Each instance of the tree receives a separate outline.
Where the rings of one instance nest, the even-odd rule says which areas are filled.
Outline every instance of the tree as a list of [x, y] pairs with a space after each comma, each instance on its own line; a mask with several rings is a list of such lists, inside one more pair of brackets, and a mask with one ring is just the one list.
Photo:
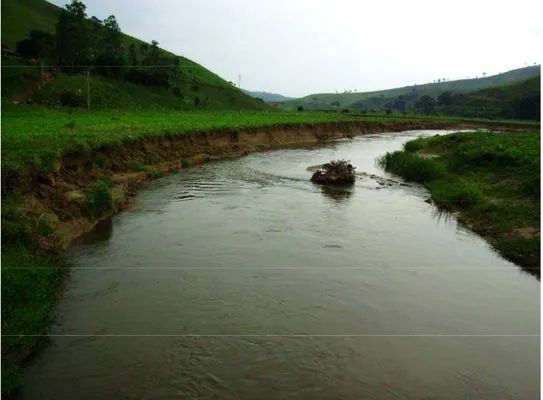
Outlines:
[[115, 16], [111, 15], [104, 20], [103, 51], [101, 57], [101, 61], [107, 66], [108, 76], [113, 77], [113, 76], [122, 77], [123, 73], [124, 55], [124, 50], [122, 46], [122, 36], [120, 28], [116, 20]]
[[484, 78], [486, 76], [486, 72], [483, 72], [482, 75]]
[[140, 52], [142, 56], [142, 59], [145, 56], [147, 52], [149, 47], [147, 43], [142, 43], [140, 46]]
[[29, 34], [29, 38], [17, 42], [16, 47], [17, 52], [24, 56], [39, 59], [43, 59], [48, 56], [52, 56], [55, 42], [53, 35], [47, 32], [36, 30], [32, 30]]
[[89, 46], [86, 27], [86, 7], [81, 1], [73, 0], [71, 4], [67, 5], [60, 15], [56, 25], [56, 40], [57, 54], [59, 58], [59, 63], [63, 65], [70, 65], [74, 71], [76, 65], [82, 65], [87, 61]]
[[101, 52], [102, 40], [103, 22], [99, 19], [94, 16], [90, 18], [90, 28], [87, 33], [88, 37], [89, 45], [89, 56], [90, 64], [95, 64]]
[[138, 62], [136, 50], [136, 47], [133, 42], [129, 47], [129, 53], [128, 51], [129, 56], [129, 60], [131, 68], [132, 67], [136, 67], [138, 64]]
[[452, 95], [453, 93], [449, 91], [447, 91], [442, 93], [438, 96], [437, 103], [438, 105], [443, 106], [448, 106], [452, 104]]
[[169, 81], [171, 86], [175, 85], [178, 81], [182, 79], [181, 61], [181, 57], [177, 56], [174, 56], [172, 62], [172, 67], [170, 68], [169, 75]]
[[435, 100], [431, 97], [427, 95], [425, 95], [420, 98], [415, 105], [415, 108], [421, 111], [426, 114], [429, 114], [433, 112], [435, 108]]
[[169, 85], [169, 72], [167, 67], [167, 59], [162, 56], [160, 48], [158, 47], [159, 43], [153, 39], [146, 58], [142, 62], [142, 66], [146, 66], [147, 79], [145, 83], [149, 85], [160, 86], [167, 88]]

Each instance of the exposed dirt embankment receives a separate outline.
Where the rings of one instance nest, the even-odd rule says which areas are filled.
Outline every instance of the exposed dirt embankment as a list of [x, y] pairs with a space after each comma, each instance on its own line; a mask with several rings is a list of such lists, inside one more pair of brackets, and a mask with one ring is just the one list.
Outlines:
[[[27, 204], [23, 205], [30, 220], [46, 220], [53, 233], [39, 241], [45, 249], [58, 250], [66, 247], [72, 239], [89, 230], [99, 221], [125, 208], [140, 187], [144, 186], [152, 178], [187, 167], [222, 158], [242, 156], [251, 152], [297, 146], [315, 145], [326, 140], [354, 137], [359, 134], [409, 130], [454, 128], [450, 124], [432, 121], [424, 122], [407, 122], [400, 123], [343, 122], [330, 124], [291, 126], [287, 125], [279, 127], [241, 130], [222, 130], [156, 138], [121, 147], [103, 147], [84, 154], [70, 153], [53, 163], [52, 171], [45, 174], [30, 169], [21, 174], [3, 171], [3, 193], [18, 191]], [[108, 202], [96, 188], [99, 183], [107, 185], [110, 198]], [[453, 126], [458, 129], [480, 127], [480, 123]]]

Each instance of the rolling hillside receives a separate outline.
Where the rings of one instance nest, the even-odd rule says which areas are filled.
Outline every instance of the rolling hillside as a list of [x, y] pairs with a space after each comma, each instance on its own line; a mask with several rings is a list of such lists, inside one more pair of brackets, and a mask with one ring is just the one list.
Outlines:
[[[245, 108], [256, 109], [265, 109], [267, 106], [245, 94], [233, 85], [207, 69], [191, 60], [180, 56], [180, 68], [185, 77], [182, 101], [171, 94], [168, 90], [159, 88], [153, 89], [149, 97], [156, 97], [162, 91], [162, 95], [172, 101], [164, 100], [156, 106], [169, 107], [185, 107], [187, 103], [192, 105], [197, 96], [200, 104], [204, 103], [209, 107]], [[57, 20], [62, 9], [44, 0], [2, 0], [1, 4], [2, 16], [1, 32], [2, 36], [2, 44], [14, 49], [17, 42], [26, 38], [30, 30], [35, 29], [54, 33]], [[80, 76], [65, 77], [47, 85], [53, 88], [49, 90], [58, 92], [64, 89], [62, 85], [72, 86], [76, 85], [79, 90], [83, 90], [85, 86], [77, 86]], [[10, 57], [3, 57], [3, 66], [9, 63], [12, 71], [6, 76], [17, 75], [23, 73], [32, 74], [32, 70], [29, 66], [23, 67], [23, 60], [4, 62]], [[133, 96], [135, 91], [141, 96], [145, 96], [147, 88], [142, 88], [127, 82], [123, 82], [118, 89], [120, 96]], [[119, 81], [105, 79], [101, 75], [93, 77], [95, 88], [115, 86]], [[122, 44], [126, 50], [133, 43], [138, 49], [144, 42], [123, 33]], [[3, 78], [7, 68], [3, 68], [2, 85], [9, 87], [20, 86]], [[9, 97], [16, 94], [10, 91], [2, 90], [2, 98]], [[141, 99], [140, 105], [145, 107], [149, 103], [148, 99]], [[173, 57], [172, 53], [162, 50], [162, 54]], [[14, 71], [14, 65], [22, 66], [19, 70]], [[115, 106], [115, 102], [109, 101], [110, 106]], [[93, 104], [101, 104], [98, 99]], [[138, 99], [134, 99], [133, 104], [138, 103]], [[69, 82], [72, 78], [76, 78], [73, 82]], [[43, 99], [48, 101], [53, 99]]]
[[269, 102], [280, 102], [289, 100], [294, 99], [291, 97], [284, 96], [280, 94], [279, 94], [262, 91], [250, 91], [243, 89], [242, 90], [243, 92], [254, 98], [259, 98], [268, 103]]
[[450, 97], [450, 100], [445, 104], [438, 106], [439, 111], [448, 115], [458, 115], [466, 117], [505, 118], [521, 119], [540, 120], [541, 98], [541, 75], [536, 76], [511, 83], [499, 85], [466, 93], [458, 93]]
[[425, 95], [436, 97], [441, 93], [445, 91], [451, 91], [466, 92], [521, 80], [540, 74], [542, 68], [538, 65], [512, 70], [501, 74], [475, 79], [466, 79], [453, 81], [449, 81], [412, 86], [408, 86], [378, 91], [357, 93], [328, 93], [314, 94], [299, 98], [283, 102], [279, 105], [286, 108], [293, 108], [301, 106], [307, 109], [329, 109], [334, 108], [334, 103], [337, 108], [342, 108], [349, 107], [353, 104], [359, 102], [367, 103], [369, 107], [381, 107], [390, 100], [401, 95], [406, 95], [416, 90], [420, 96]]

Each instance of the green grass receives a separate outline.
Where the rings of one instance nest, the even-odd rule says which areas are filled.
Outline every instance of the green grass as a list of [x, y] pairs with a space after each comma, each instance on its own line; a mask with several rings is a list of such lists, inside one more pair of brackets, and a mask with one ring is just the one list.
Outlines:
[[[139, 85], [125, 81], [110, 79], [97, 74], [91, 74], [89, 82], [90, 94], [89, 98], [91, 110], [109, 110], [113, 109], [132, 110], [186, 110], [196, 108], [195, 102], [197, 97], [200, 101], [199, 108], [226, 110], [231, 109], [268, 110], [268, 106], [246, 95], [237, 89], [203, 84], [195, 84], [187, 82], [175, 86], [182, 92], [182, 97], [175, 96], [171, 90], [158, 87]], [[87, 78], [85, 74], [79, 74], [71, 75], [59, 73], [55, 81], [47, 83], [44, 88], [33, 95], [31, 99], [31, 103], [61, 107], [61, 97], [64, 92], [70, 92], [80, 99], [78, 106], [85, 109], [87, 105]], [[2, 76], [2, 98], [9, 100], [22, 93], [30, 86], [20, 82], [19, 76], [23, 73], [33, 76], [39, 81], [39, 67], [26, 65], [17, 58], [10, 57], [3, 61]]]
[[[437, 205], [445, 209], [462, 211], [462, 217], [473, 229], [484, 237], [505, 257], [515, 262], [528, 271], [539, 276], [540, 250], [539, 235], [540, 221], [540, 132], [497, 133], [485, 132], [470, 132], [416, 139], [405, 144], [404, 151], [388, 153], [378, 161], [388, 171], [402, 176], [411, 181], [423, 182]], [[423, 158], [423, 154], [435, 156], [431, 158]], [[440, 173], [434, 174], [437, 169]]]
[[181, 135], [204, 130], [258, 128], [285, 125], [294, 125], [344, 121], [364, 121], [370, 123], [380, 123], [384, 125], [412, 121], [433, 121], [452, 124], [465, 120], [446, 118], [404, 118], [400, 116], [369, 116], [363, 117], [345, 114], [306, 112], [196, 111], [186, 112], [140, 111], [86, 112], [82, 110], [69, 111], [21, 105], [4, 104], [1, 123], [2, 133], [2, 166], [17, 171], [32, 166], [46, 172], [53, 161], [61, 158], [62, 154], [69, 152], [86, 152], [101, 146], [123, 146], [151, 137], [160, 136]]
[[440, 164], [428, 159], [422, 158], [409, 152], [396, 152], [394, 153], [387, 153], [378, 160], [379, 165], [387, 168], [387, 171], [396, 174], [400, 174], [408, 180], [423, 183], [438, 179], [445, 175], [445, 168]]

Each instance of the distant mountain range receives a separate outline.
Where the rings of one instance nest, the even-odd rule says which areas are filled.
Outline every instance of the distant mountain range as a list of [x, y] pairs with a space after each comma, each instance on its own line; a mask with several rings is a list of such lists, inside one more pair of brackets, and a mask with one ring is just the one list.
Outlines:
[[265, 103], [272, 102], [280, 102], [290, 100], [294, 98], [290, 97], [287, 97], [280, 94], [273, 93], [262, 91], [250, 91], [243, 89], [241, 90], [244, 92], [248, 95], [254, 98], [258, 98], [262, 99]]
[[444, 91], [465, 92], [486, 88], [497, 85], [515, 82], [541, 74], [541, 65], [536, 65], [513, 70], [496, 75], [471, 79], [466, 79], [423, 84], [370, 92], [328, 93], [312, 94], [304, 97], [283, 101], [280, 106], [286, 108], [293, 108], [301, 106], [307, 109], [323, 109], [344, 108], [352, 106], [354, 104], [366, 103], [369, 108], [378, 107], [388, 101], [401, 95], [407, 95], [415, 90], [420, 96], [425, 95], [436, 97]]

